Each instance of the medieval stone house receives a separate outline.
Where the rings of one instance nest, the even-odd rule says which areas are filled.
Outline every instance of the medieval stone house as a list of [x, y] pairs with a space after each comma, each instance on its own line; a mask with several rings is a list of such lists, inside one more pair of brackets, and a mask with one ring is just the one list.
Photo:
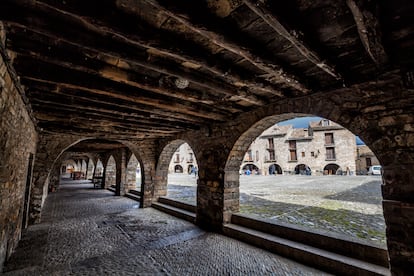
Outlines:
[[291, 125], [282, 126], [276, 125], [264, 131], [258, 138], [253, 141], [244, 158], [241, 170], [256, 170], [261, 174], [265, 175], [272, 174], [311, 174], [315, 175], [330, 174], [354, 174], [356, 170], [356, 139], [355, 135], [343, 127], [329, 120], [323, 119], [319, 121], [310, 122], [308, 128], [295, 128]]

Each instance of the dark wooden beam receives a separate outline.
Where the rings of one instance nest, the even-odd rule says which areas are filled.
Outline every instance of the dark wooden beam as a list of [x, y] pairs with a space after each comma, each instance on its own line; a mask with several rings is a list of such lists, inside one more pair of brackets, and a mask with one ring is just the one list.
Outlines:
[[51, 94], [55, 94], [58, 96], [64, 95], [89, 101], [92, 103], [109, 103], [114, 107], [128, 110], [132, 112], [139, 112], [142, 116], [146, 116], [155, 119], [167, 121], [174, 123], [177, 121], [183, 123], [188, 122], [198, 124], [211, 122], [215, 121], [175, 112], [171, 112], [156, 108], [150, 108], [146, 105], [139, 104], [135, 103], [133, 104], [129, 101], [122, 99], [115, 98], [110, 95], [102, 95], [86, 89], [80, 90], [77, 87], [39, 79], [27, 77], [22, 77], [22, 83], [31, 87], [30, 89], [42, 91], [46, 91]]
[[27, 90], [26, 93], [34, 103], [38, 101], [44, 101], [48, 104], [63, 105], [64, 107], [75, 106], [75, 108], [84, 108], [96, 111], [101, 111], [105, 113], [111, 114], [117, 118], [130, 118], [135, 121], [147, 123], [158, 124], [164, 126], [177, 126], [181, 128], [196, 129], [196, 128], [206, 122], [204, 120], [194, 121], [171, 118], [171, 116], [154, 116], [148, 112], [143, 112], [140, 110], [135, 109], [129, 105], [125, 105], [119, 104], [113, 101], [108, 101], [98, 100], [86, 97], [79, 96], [78, 93], [73, 93], [67, 90], [58, 90], [53, 88], [45, 90], [35, 84], [35, 86]]
[[[207, 64], [203, 64], [204, 68], [214, 74], [210, 81], [202, 81], [207, 76], [197, 77], [198, 70], [193, 70], [198, 68], [197, 61], [168, 52], [166, 50], [160, 49], [150, 46], [153, 41], [145, 42], [134, 36], [130, 39], [130, 35], [120, 33], [96, 20], [92, 22], [86, 17], [80, 16], [57, 8], [45, 3], [38, 1], [33, 1], [17, 0], [15, 3], [24, 7], [28, 7], [36, 11], [41, 11], [47, 14], [51, 13], [62, 19], [72, 23], [94, 34], [125, 45], [126, 44], [132, 47], [136, 47], [140, 51], [146, 51], [149, 59], [150, 56], [162, 55], [164, 57], [172, 58], [179, 61], [178, 65], [173, 70], [163, 67], [159, 67], [147, 61], [143, 62], [139, 62], [135, 59], [136, 64], [155, 71], [162, 70], [163, 73], [178, 77], [182, 77], [207, 88], [239, 98], [255, 105], [263, 105], [266, 103], [254, 95], [254, 90], [262, 91], [276, 95], [281, 96], [282, 92], [264, 85], [258, 86], [248, 80], [244, 81], [236, 76], [228, 76], [228, 72], [222, 72], [218, 75], [216, 70], [209, 70]], [[249, 93], [244, 97], [237, 94], [238, 87], [250, 87], [253, 93]], [[216, 84], [215, 77], [227, 82], [228, 87]], [[94, 39], [81, 41], [86, 45]], [[33, 28], [33, 23], [29, 26], [24, 26], [28, 28]], [[55, 41], [60, 41], [58, 37]], [[192, 71], [190, 74], [188, 71]]]
[[374, 12], [364, 8], [363, 6], [367, 4], [367, 1], [346, 0], [346, 4], [352, 13], [358, 30], [359, 36], [364, 47], [370, 57], [378, 67], [384, 66], [388, 60], [388, 57], [385, 51], [382, 43], [380, 25], [378, 20]]
[[[306, 94], [310, 92], [310, 90], [297, 80], [298, 78], [285, 72], [279, 65], [264, 60], [258, 56], [253, 54], [248, 50], [237, 45], [236, 44], [226, 40], [223, 36], [214, 32], [208, 30], [204, 27], [200, 26], [196, 26], [184, 17], [186, 16], [180, 16], [166, 9], [155, 1], [151, 0], [142, 0], [142, 2], [158, 10], [160, 14], [164, 14], [175, 21], [177, 25], [181, 25], [181, 27], [175, 27], [170, 31], [177, 31], [177, 29], [184, 33], [201, 35], [211, 43], [238, 56], [263, 72], [263, 74], [270, 82], [274, 81], [279, 84], [282, 83], [287, 86]], [[135, 2], [131, 0], [123, 0], [124, 7], [127, 7], [126, 2], [131, 6], [136, 6]], [[164, 27], [168, 29], [168, 26]]]
[[287, 40], [293, 46], [297, 49], [302, 56], [319, 68], [337, 80], [343, 80], [339, 73], [337, 73], [333, 66], [329, 65], [327, 62], [322, 60], [316, 52], [312, 50], [296, 37], [292, 35], [292, 31], [287, 29], [286, 26], [282, 25], [276, 16], [269, 11], [267, 9], [264, 4], [259, 1], [255, 1], [254, 3], [250, 0], [243, 0], [244, 4], [257, 15], [267, 24], [281, 36]]
[[[190, 104], [183, 103], [168, 99], [166, 97], [158, 98], [153, 97], [143, 91], [132, 88], [124, 84], [111, 81], [104, 81], [100, 76], [96, 76], [77, 71], [73, 68], [62, 67], [62, 64], [53, 64], [38, 59], [30, 60], [30, 57], [19, 57], [15, 59], [15, 67], [27, 77], [38, 79], [57, 84], [63, 87], [68, 87], [82, 91], [86, 90], [100, 95], [104, 95], [119, 99], [121, 99], [135, 103], [146, 105], [150, 108], [159, 108], [167, 111], [183, 113], [183, 114], [221, 121], [227, 120], [228, 114], [211, 111], [208, 107], [195, 106]], [[42, 70], [37, 69], [42, 68]]]
[[[54, 115], [58, 115], [67, 110], [73, 110], [85, 115], [89, 118], [93, 117], [111, 120], [115, 121], [121, 125], [126, 124], [135, 124], [141, 127], [160, 128], [165, 128], [177, 130], [190, 130], [199, 129], [200, 125], [191, 125], [187, 123], [185, 124], [178, 122], [174, 123], [150, 118], [136, 115], [136, 114], [124, 112], [121, 110], [115, 110], [108, 107], [104, 109], [101, 105], [97, 106], [90, 103], [72, 99], [68, 96], [52, 97], [45, 92], [40, 92], [41, 95], [36, 95], [32, 92], [30, 95], [32, 104], [37, 107], [36, 112], [36, 117], [40, 119], [39, 114], [45, 114], [52, 119]], [[47, 113], [43, 106], [45, 107], [54, 106], [53, 113]], [[42, 95], [46, 100], [42, 99]]]

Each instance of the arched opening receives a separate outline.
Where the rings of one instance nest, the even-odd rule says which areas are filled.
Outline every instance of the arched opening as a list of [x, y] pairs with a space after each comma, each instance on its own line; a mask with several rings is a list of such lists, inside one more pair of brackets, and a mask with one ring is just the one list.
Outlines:
[[340, 170], [340, 166], [336, 164], [331, 163], [329, 164], [328, 164], [324, 167], [323, 172], [324, 175], [335, 175], [339, 173], [342, 174], [342, 170]]
[[254, 164], [247, 164], [243, 165], [242, 169], [242, 173], [246, 175], [256, 175], [260, 174], [259, 172], [259, 168]]
[[95, 166], [94, 161], [90, 158], [89, 158], [87, 166], [86, 178], [89, 180], [92, 180], [93, 179], [93, 175], [95, 170]]
[[94, 174], [94, 176], [98, 177], [102, 177], [103, 175], [103, 170], [104, 168], [101, 160], [99, 159], [98, 159], [96, 164], [96, 168]]
[[174, 173], [183, 173], [183, 167], [180, 165], [175, 165], [174, 168]]
[[[239, 214], [246, 215], [273, 223], [285, 223], [301, 227], [310, 231], [324, 231], [340, 236], [345, 239], [354, 239], [380, 247], [385, 248], [385, 225], [382, 207], [381, 180], [373, 181], [362, 175], [356, 175], [358, 158], [356, 136], [351, 131], [332, 121], [322, 118], [313, 118], [303, 127], [295, 127], [289, 123], [281, 120], [287, 117], [281, 116], [270, 116], [259, 121], [243, 134], [234, 145], [226, 165], [226, 176], [234, 182], [235, 177], [233, 174], [237, 165], [243, 167], [249, 152], [259, 152], [258, 168], [271, 175], [276, 170], [272, 165], [277, 164], [283, 172], [283, 176], [278, 177], [277, 182], [265, 175], [259, 176], [253, 179], [240, 175], [239, 182]], [[346, 168], [347, 174], [336, 175], [338, 168]], [[326, 169], [331, 170], [332, 177], [326, 178], [324, 174]], [[244, 149], [246, 153], [241, 155], [240, 149]], [[232, 210], [237, 210], [237, 206], [232, 206]], [[298, 114], [289, 114], [294, 118]], [[252, 136], [257, 138], [252, 142]], [[301, 177], [302, 174], [309, 177]]]
[[182, 201], [196, 206], [197, 183], [198, 175], [198, 166], [194, 152], [190, 145], [183, 140], [175, 140], [165, 146], [160, 156], [156, 173], [158, 177], [156, 182], [155, 193], [155, 200], [159, 197], [164, 196], [174, 200]]
[[111, 155], [107, 162], [105, 172], [105, 188], [111, 187], [115, 188], [116, 184], [116, 163], [114, 157]]
[[130, 190], [134, 190], [141, 191], [142, 177], [141, 168], [140, 164], [138, 160], [134, 154], [132, 154], [128, 162], [127, 167], [127, 189]]
[[309, 175], [311, 174], [311, 170], [310, 167], [305, 164], [300, 164], [296, 166], [294, 170], [295, 172], [295, 174], [305, 175]]
[[283, 174], [283, 172], [281, 166], [277, 164], [271, 164], [268, 169], [269, 175]]

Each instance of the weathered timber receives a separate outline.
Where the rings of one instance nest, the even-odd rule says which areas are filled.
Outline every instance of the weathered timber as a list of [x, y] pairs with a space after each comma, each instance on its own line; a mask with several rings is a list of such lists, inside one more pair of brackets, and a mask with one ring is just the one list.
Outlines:
[[327, 62], [322, 60], [316, 52], [312, 50], [296, 37], [283, 25], [280, 22], [271, 12], [267, 10], [265, 6], [259, 2], [254, 3], [250, 0], [244, 0], [243, 2], [256, 14], [265, 22], [276, 31], [279, 35], [283, 37], [287, 40], [309, 61], [325, 72], [333, 77], [337, 80], [342, 80], [341, 75], [336, 72], [335, 68], [327, 63]]
[[[190, 105], [186, 105], [185, 103], [177, 102], [163, 98], [156, 99], [141, 91], [134, 89], [124, 84], [110, 81], [103, 82], [103, 79], [98, 76], [87, 75], [69, 68], [63, 68], [59, 66], [49, 64], [38, 60], [32, 64], [26, 60], [15, 59], [15, 67], [25, 71], [27, 76], [37, 79], [41, 79], [46, 81], [54, 82], [63, 86], [73, 88], [75, 89], [93, 91], [98, 94], [103, 95], [107, 95], [116, 98], [122, 99], [136, 103], [144, 104], [151, 107], [160, 108], [165, 110], [178, 112], [194, 116], [206, 118], [210, 118], [223, 121], [226, 119], [226, 115], [220, 115], [218, 112], [214, 113], [209, 110], [204, 110], [199, 106], [196, 108]], [[35, 69], [40, 63], [44, 69], [40, 72]], [[20, 68], [20, 64], [23, 67], [23, 63], [26, 68]]]
[[[154, 1], [150, 0], [142, 0], [147, 4], [157, 9], [161, 13], [166, 15], [176, 21], [176, 23], [182, 25], [179, 31], [188, 33], [190, 35], [197, 34], [205, 38], [210, 42], [232, 53], [237, 55], [259, 69], [265, 74], [272, 77], [267, 78], [278, 83], [282, 83], [299, 91], [306, 94], [310, 92], [309, 89], [299, 82], [297, 77], [286, 73], [279, 65], [263, 60], [249, 51], [227, 40], [221, 35], [211, 31], [206, 30], [206, 28], [196, 26], [184, 18], [184, 16], [180, 16], [164, 8]], [[122, 4], [128, 3], [132, 6], [137, 4], [132, 1], [128, 0], [123, 0]]]
[[361, 1], [357, 2], [353, 0], [346, 0], [346, 3], [353, 15], [358, 31], [361, 41], [365, 49], [371, 58], [378, 67], [384, 66], [388, 59], [381, 41], [381, 34], [379, 26], [379, 22], [374, 13], [366, 9], [363, 9], [362, 5], [357, 3], [366, 3], [366, 1]]
[[[40, 2], [33, 2], [31, 5], [25, 1], [17, 1], [18, 4], [22, 2], [26, 5], [28, 5], [33, 9], [38, 9], [45, 13], [55, 13], [60, 17], [64, 18], [71, 23], [87, 30], [90, 32], [117, 43], [124, 44], [137, 48], [137, 51], [146, 52], [148, 58], [152, 55], [157, 55], [164, 52], [156, 48], [148, 46], [152, 41], [146, 43], [135, 37], [129, 38], [130, 35], [119, 33], [107, 26], [101, 26], [99, 22], [89, 22], [87, 18], [73, 14], [69, 12], [58, 9], [48, 4]], [[178, 69], [176, 63], [174, 69], [168, 70], [165, 66], [159, 67], [147, 61], [139, 63], [139, 65], [155, 71], [162, 70], [162, 73], [184, 78], [213, 90], [222, 92], [225, 87], [218, 85], [214, 85], [213, 78], [219, 78], [226, 81], [228, 87], [225, 93], [233, 96], [237, 96], [237, 88], [241, 86], [252, 87], [256, 87], [254, 89], [280, 96], [283, 94], [279, 91], [268, 87], [258, 86], [252, 83], [248, 85], [249, 81], [244, 81], [237, 77], [233, 77], [233, 81], [228, 78], [228, 72], [221, 72], [220, 75], [214, 74], [210, 82], [203, 81], [200, 77], [192, 76], [197, 74], [197, 70], [190, 70], [196, 72], [185, 72], [178, 73], [176, 69], [187, 70], [192, 66], [182, 66], [183, 64], [196, 64], [191, 60], [181, 57]], [[256, 105], [262, 105], [265, 103], [251, 94], [247, 98], [239, 97], [244, 100]], [[34, 22], [29, 25], [21, 25], [25, 28], [33, 28]], [[59, 42], [64, 37], [56, 37], [55, 41]], [[93, 39], [86, 39], [86, 42], [95, 40]], [[174, 58], [177, 59], [178, 55], [174, 53]], [[171, 57], [171, 53], [163, 56]], [[66, 39], [69, 41], [74, 41], [71, 39]], [[237, 86], [232, 88], [229, 86]], [[47, 25], [45, 23], [41, 25]]]

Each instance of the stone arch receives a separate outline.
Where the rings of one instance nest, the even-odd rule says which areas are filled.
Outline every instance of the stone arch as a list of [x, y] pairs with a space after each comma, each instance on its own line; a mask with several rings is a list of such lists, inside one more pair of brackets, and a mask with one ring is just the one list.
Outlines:
[[252, 163], [246, 163], [248, 164], [243, 164], [242, 171], [244, 174], [248, 174], [248, 175], [252, 174], [256, 174], [253, 172], [259, 172], [260, 170], [260, 169], [256, 164]]
[[[186, 143], [193, 149], [192, 145], [187, 141], [182, 139], [178, 139], [169, 142], [164, 146], [159, 156], [156, 168], [156, 174], [157, 178], [154, 184], [155, 185], [154, 189], [153, 200], [156, 201], [161, 196], [166, 196], [167, 194], [168, 174], [170, 163], [175, 152], [182, 144]], [[196, 155], [193, 157], [197, 159]], [[194, 156], [196, 153], [194, 150]]]
[[137, 190], [141, 190], [141, 185], [142, 181], [141, 176], [142, 176], [141, 171], [141, 167], [140, 163], [136, 157], [135, 154], [131, 153], [131, 155], [128, 161], [127, 166], [127, 175], [126, 173], [127, 181], [127, 188], [130, 189]]
[[95, 169], [95, 163], [93, 159], [94, 158], [89, 158], [87, 163], [86, 178], [87, 179], [92, 179], [93, 177], [93, 176]]
[[103, 175], [104, 167], [102, 162], [100, 158], [98, 158], [96, 162], [96, 164], [94, 172], [94, 176], [101, 177]]
[[105, 187], [103, 188], [107, 188], [116, 185], [116, 181], [117, 167], [116, 161], [113, 155], [111, 155], [108, 159], [105, 165]]
[[323, 174], [326, 175], [336, 175], [340, 170], [340, 166], [334, 163], [330, 163], [326, 165], [323, 170]]
[[276, 163], [270, 165], [268, 171], [269, 171], [269, 175], [283, 174], [283, 172], [281, 166]]
[[296, 165], [294, 170], [295, 172], [295, 174], [305, 175], [310, 171], [310, 167], [308, 165], [304, 164], [300, 164]]
[[174, 168], [174, 173], [183, 173], [184, 171], [183, 167], [180, 165], [175, 165]]

